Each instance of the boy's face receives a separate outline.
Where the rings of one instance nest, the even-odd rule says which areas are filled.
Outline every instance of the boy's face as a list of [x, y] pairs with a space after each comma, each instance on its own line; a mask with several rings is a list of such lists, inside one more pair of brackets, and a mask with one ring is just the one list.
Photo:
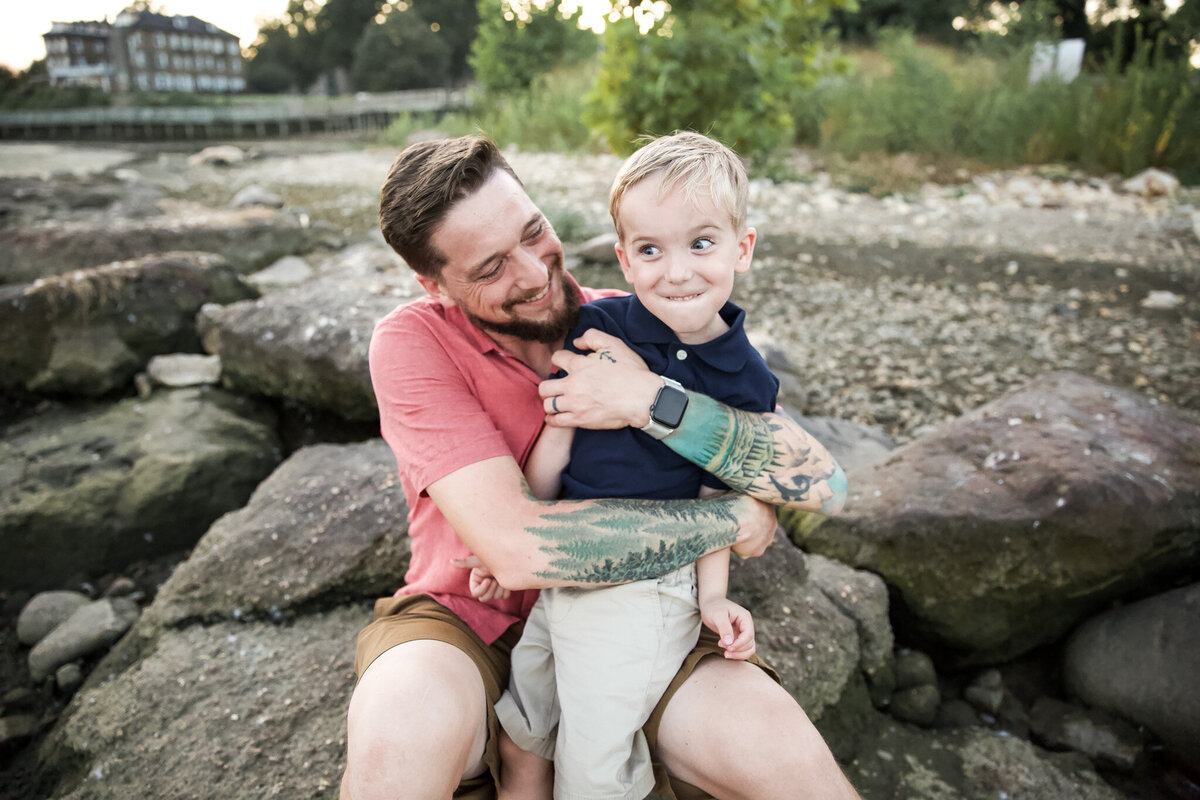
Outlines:
[[752, 227], [738, 232], [728, 214], [719, 208], [707, 192], [698, 192], [691, 202], [685, 199], [683, 190], [677, 186], [659, 201], [659, 179], [653, 176], [627, 189], [618, 208], [623, 234], [616, 248], [625, 278], [630, 283], [642, 304], [676, 333], [682, 343], [697, 344], [711, 340], [728, 329], [718, 314], [731, 294], [735, 273], [745, 273], [750, 266], [756, 234]]

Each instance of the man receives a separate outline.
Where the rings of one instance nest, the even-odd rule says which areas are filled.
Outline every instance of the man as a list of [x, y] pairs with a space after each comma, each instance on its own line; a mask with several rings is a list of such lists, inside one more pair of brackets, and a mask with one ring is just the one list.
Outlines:
[[[350, 704], [344, 798], [470, 798], [506, 797], [499, 750], [513, 746], [500, 735], [492, 706], [507, 681], [508, 654], [539, 587], [597, 586], [668, 573], [708, 552], [732, 546], [742, 556], [759, 556], [774, 535], [772, 503], [835, 514], [845, 497], [845, 477], [826, 451], [800, 428], [775, 414], [758, 415], [732, 410], [700, 394], [674, 392], [617, 339], [593, 330], [576, 342], [590, 357], [560, 350], [580, 303], [600, 294], [579, 288], [563, 269], [562, 245], [493, 144], [477, 136], [414, 145], [396, 158], [383, 189], [380, 220], [386, 239], [416, 272], [428, 296], [381, 319], [371, 343], [371, 368], [384, 436], [396, 453], [410, 514], [413, 560], [400, 593], [377, 602], [375, 620], [360, 634], [355, 666], [360, 678]], [[656, 794], [729, 798], [856, 797], [801, 707], [759, 665], [722, 659], [714, 638], [699, 644], [645, 728], [663, 772]], [[741, 493], [709, 501], [596, 500], [544, 502], [531, 497], [520, 470], [544, 422], [549, 425], [600, 428], [634, 426], [668, 432], [666, 444]], [[523, 590], [485, 604], [471, 597], [466, 568], [476, 556], [507, 589]], [[543, 380], [561, 367], [567, 378]]]

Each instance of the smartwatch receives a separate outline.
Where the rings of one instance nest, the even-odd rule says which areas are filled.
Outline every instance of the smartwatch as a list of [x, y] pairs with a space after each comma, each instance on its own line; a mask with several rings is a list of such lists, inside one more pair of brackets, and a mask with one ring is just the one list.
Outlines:
[[662, 440], [674, 432], [680, 424], [688, 404], [688, 395], [679, 382], [661, 375], [664, 384], [658, 391], [656, 398], [650, 407], [650, 422], [640, 429], [655, 439]]

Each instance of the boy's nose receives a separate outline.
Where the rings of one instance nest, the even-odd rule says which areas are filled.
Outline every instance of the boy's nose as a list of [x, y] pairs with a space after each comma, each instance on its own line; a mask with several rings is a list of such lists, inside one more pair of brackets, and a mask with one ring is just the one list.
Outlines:
[[667, 266], [666, 276], [669, 281], [675, 283], [683, 283], [691, 277], [692, 271], [687, 261], [687, 257], [674, 256], [670, 256]]

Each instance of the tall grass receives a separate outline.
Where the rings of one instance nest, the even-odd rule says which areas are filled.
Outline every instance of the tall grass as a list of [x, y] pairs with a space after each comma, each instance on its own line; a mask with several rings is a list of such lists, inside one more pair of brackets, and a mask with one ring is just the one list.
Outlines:
[[1103, 70], [1084, 73], [1072, 83], [1051, 80], [1028, 84], [1029, 47], [998, 58], [947, 54], [943, 49], [919, 45], [909, 34], [889, 33], [879, 45], [887, 67], [872, 66], [873, 76], [861, 71], [845, 78], [821, 82], [807, 95], [803, 118], [821, 121], [808, 127], [809, 141], [851, 159], [869, 152], [915, 152], [937, 157], [960, 157], [1002, 166], [1023, 163], [1069, 163], [1094, 171], [1112, 171], [1130, 174], [1149, 166], [1174, 169], [1186, 180], [1200, 180], [1200, 101], [1196, 72], [1185, 63], [1161, 58], [1162, 49], [1140, 40], [1125, 70], [1121, 71], [1122, 53], [1109, 53]]

